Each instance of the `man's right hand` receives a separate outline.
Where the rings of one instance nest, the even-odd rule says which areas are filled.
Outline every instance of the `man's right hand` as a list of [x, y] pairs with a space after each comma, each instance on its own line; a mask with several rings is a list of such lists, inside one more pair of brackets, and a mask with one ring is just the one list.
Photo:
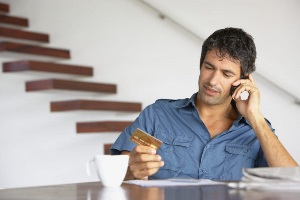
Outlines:
[[147, 180], [149, 175], [150, 176], [156, 173], [159, 169], [161, 167], [165, 164], [162, 160], [161, 162], [161, 156], [157, 154], [156, 153], [155, 149], [145, 146], [141, 145], [137, 145], [130, 153], [128, 152], [122, 152], [122, 154], [129, 154], [130, 158], [129, 159], [129, 164], [127, 174], [125, 179], [127, 180], [132, 179], [142, 179]]

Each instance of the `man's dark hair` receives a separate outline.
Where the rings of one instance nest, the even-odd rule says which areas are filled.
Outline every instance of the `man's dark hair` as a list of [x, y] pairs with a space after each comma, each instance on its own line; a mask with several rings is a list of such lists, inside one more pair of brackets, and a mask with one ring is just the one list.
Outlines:
[[252, 36], [247, 33], [241, 29], [235, 28], [227, 28], [221, 29], [216, 31], [205, 40], [202, 46], [202, 49], [200, 61], [200, 69], [202, 65], [207, 52], [213, 49], [217, 50], [218, 56], [224, 58], [228, 55], [230, 59], [239, 60], [241, 67], [241, 77], [243, 78], [247, 74], [251, 73], [255, 71], [256, 49]]

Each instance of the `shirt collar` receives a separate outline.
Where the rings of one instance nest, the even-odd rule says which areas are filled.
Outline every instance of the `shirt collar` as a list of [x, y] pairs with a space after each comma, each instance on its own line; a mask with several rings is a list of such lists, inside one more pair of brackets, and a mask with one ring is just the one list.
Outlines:
[[[179, 102], [176, 106], [178, 108], [183, 108], [187, 107], [191, 105], [191, 106], [196, 107], [195, 105], [195, 101], [197, 94], [197, 92], [195, 93], [189, 98], [185, 99], [185, 101], [183, 101]], [[239, 114], [237, 119], [235, 120], [233, 124], [234, 126], [238, 126], [241, 123], [248, 123], [246, 124], [250, 125], [248, 121], [240, 114]]]
[[175, 106], [178, 108], [182, 108], [187, 107], [191, 105], [194, 107], [196, 107], [195, 104], [195, 100], [197, 93], [194, 93], [191, 97], [186, 99], [183, 101], [177, 102], [179, 103]]
[[243, 122], [247, 122], [245, 123], [249, 124], [247, 120], [240, 114], [238, 114], [238, 117], [235, 121], [238, 123]]

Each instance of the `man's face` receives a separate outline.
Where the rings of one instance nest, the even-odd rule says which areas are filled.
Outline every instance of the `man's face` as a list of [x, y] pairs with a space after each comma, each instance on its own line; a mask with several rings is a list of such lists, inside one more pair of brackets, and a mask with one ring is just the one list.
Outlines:
[[222, 58], [218, 56], [216, 50], [212, 50], [207, 52], [205, 58], [201, 67], [199, 79], [198, 84], [199, 84], [198, 99], [203, 103], [210, 105], [219, 105], [223, 103], [231, 101], [230, 90], [232, 83], [240, 78], [241, 70], [239, 61], [230, 59], [229, 57]]

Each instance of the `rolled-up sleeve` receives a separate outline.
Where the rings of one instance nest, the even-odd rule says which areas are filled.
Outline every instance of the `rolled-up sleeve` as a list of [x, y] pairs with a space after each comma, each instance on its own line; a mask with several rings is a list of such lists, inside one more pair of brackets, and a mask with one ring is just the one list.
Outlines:
[[110, 150], [111, 155], [117, 155], [121, 154], [122, 151], [131, 151], [136, 145], [134, 142], [130, 141], [130, 137], [134, 131], [138, 128], [152, 135], [153, 131], [153, 123], [152, 125], [153, 119], [153, 105], [154, 104], [150, 105], [144, 109], [130, 126], [126, 128], [125, 129], [119, 136], [110, 149]]

